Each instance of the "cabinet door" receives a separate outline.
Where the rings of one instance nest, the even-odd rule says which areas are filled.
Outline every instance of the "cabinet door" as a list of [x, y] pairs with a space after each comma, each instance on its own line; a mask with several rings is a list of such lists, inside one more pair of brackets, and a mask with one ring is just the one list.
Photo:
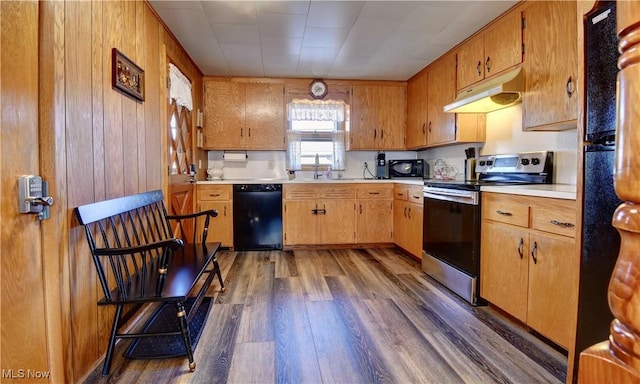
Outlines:
[[[577, 294], [579, 263], [575, 250], [575, 240], [564, 236], [546, 235], [532, 233], [530, 237], [529, 264], [529, 280], [527, 324], [542, 334], [567, 349], [575, 335], [573, 326], [577, 309]], [[536, 259], [534, 263], [532, 252]]]
[[376, 149], [389, 150], [395, 149], [402, 150], [405, 148], [406, 108], [406, 87], [402, 86], [379, 86], [378, 113], [379, 129], [376, 138]]
[[391, 200], [359, 200], [357, 204], [357, 243], [387, 243], [392, 241], [392, 221], [390, 218], [393, 213], [393, 205]]
[[318, 239], [317, 232], [317, 216], [311, 212], [316, 208], [316, 204], [314, 200], [295, 200], [284, 202], [283, 213], [284, 245], [312, 244], [316, 244]]
[[237, 83], [226, 81], [204, 81], [204, 127], [203, 132], [205, 149], [244, 149], [245, 145], [244, 142], [243, 131], [245, 123], [245, 100], [244, 85]]
[[529, 249], [529, 239], [528, 230], [483, 220], [482, 224], [481, 261], [481, 283], [480, 288], [481, 296], [523, 322], [526, 322], [527, 310], [528, 266], [527, 254]]
[[486, 137], [486, 114], [476, 114], [464, 113], [462, 114], [456, 114], [456, 142], [460, 143], [471, 142], [484, 142]]
[[404, 249], [407, 249], [407, 241], [408, 237], [407, 230], [408, 225], [407, 212], [409, 204], [407, 201], [401, 200], [394, 200], [393, 205], [393, 240], [396, 245]]
[[477, 35], [461, 46], [457, 53], [458, 62], [457, 71], [457, 90], [465, 88], [483, 79], [484, 79], [484, 63], [485, 59], [484, 48], [484, 40], [483, 35]]
[[[208, 241], [220, 242], [222, 246], [233, 247], [233, 238], [232, 203], [229, 201], [201, 201], [199, 204], [199, 210], [207, 210], [214, 209], [218, 211], [218, 216], [210, 220], [208, 234]], [[199, 228], [199, 234], [202, 229]]]
[[535, 1], [524, 11], [526, 24], [524, 32], [525, 50], [523, 69], [524, 67], [523, 129], [545, 129], [537, 127], [553, 125], [549, 129], [575, 128], [575, 121], [577, 117], [577, 96], [576, 92], [577, 60], [577, 48], [576, 1]]
[[407, 149], [424, 148], [427, 144], [427, 135], [426, 131], [428, 122], [427, 115], [428, 103], [427, 86], [428, 74], [424, 73], [416, 78], [407, 85], [407, 116], [406, 139], [406, 145]]
[[244, 136], [245, 135], [246, 149], [275, 150], [284, 150], [285, 123], [284, 116], [283, 84], [249, 83], [245, 85], [245, 114], [246, 115]]
[[418, 203], [409, 203], [408, 205], [406, 225], [405, 227], [406, 239], [405, 243], [406, 247], [405, 249], [415, 256], [421, 259], [422, 257], [423, 221], [423, 205]]
[[456, 95], [455, 84], [456, 71], [455, 66], [455, 55], [449, 54], [436, 62], [428, 72], [428, 146], [454, 142], [456, 138], [455, 119], [455, 114], [443, 112], [443, 107], [454, 100]]
[[488, 29], [484, 34], [484, 60], [483, 65], [486, 78], [521, 63], [522, 59], [522, 21], [521, 12], [517, 11], [513, 11]]
[[355, 200], [319, 200], [317, 203], [317, 208], [322, 211], [317, 214], [317, 220], [319, 240], [318, 244], [340, 244], [355, 243], [355, 220]]
[[351, 125], [349, 135], [349, 145], [350, 149], [375, 149], [375, 140], [377, 136], [378, 122], [378, 104], [379, 92], [378, 87], [361, 85], [352, 86], [351, 117]]

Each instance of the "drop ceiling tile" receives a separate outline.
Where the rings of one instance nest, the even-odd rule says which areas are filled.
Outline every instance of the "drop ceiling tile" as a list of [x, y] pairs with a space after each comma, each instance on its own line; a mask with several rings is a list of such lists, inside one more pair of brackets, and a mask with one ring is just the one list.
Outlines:
[[259, 28], [261, 36], [295, 37], [303, 37], [305, 28], [306, 19], [306, 15], [291, 15], [271, 13], [259, 13]]
[[339, 56], [346, 57], [370, 57], [374, 55], [378, 50], [380, 48], [380, 44], [378, 42], [369, 40], [360, 40], [348, 38], [345, 42], [341, 48], [339, 52]]
[[262, 52], [263, 54], [278, 55], [294, 55], [296, 56], [300, 54], [302, 43], [302, 38], [293, 37], [291, 38], [286, 38], [267, 36], [263, 36], [261, 40]]
[[305, 47], [303, 46], [301, 50], [300, 57], [300, 61], [303, 62], [317, 61], [319, 62], [332, 64], [339, 52], [339, 48], [323, 47]]
[[427, 2], [423, 3], [414, 9], [403, 21], [399, 28], [401, 31], [410, 31], [418, 33], [430, 34], [437, 33], [445, 29], [461, 13], [464, 8], [468, 6], [467, 2], [454, 2], [455, 6], [447, 5], [439, 5], [435, 2]]
[[257, 20], [255, 1], [201, 1], [202, 5], [208, 18], [212, 24], [226, 23], [227, 24], [255, 24]]
[[342, 46], [349, 32], [349, 29], [327, 28], [306, 27], [303, 40], [303, 47], [332, 48]]
[[369, 18], [374, 18], [382, 20], [389, 20], [391, 19], [402, 20], [408, 16], [418, 6], [419, 2], [415, 1], [367, 1], [361, 10], [360, 17]]
[[310, 1], [304, 1], [298, 0], [296, 1], [261, 1], [257, 2], [257, 9], [259, 13], [265, 12], [269, 13], [273, 13], [295, 15], [305, 15], [308, 13]]
[[363, 1], [311, 1], [307, 22], [307, 27], [338, 28], [350, 28], [358, 16], [365, 2]]
[[265, 76], [272, 77], [288, 77], [291, 73], [295, 73], [298, 65], [298, 56], [275, 55], [263, 54], [263, 63]]
[[255, 45], [260, 45], [260, 39], [257, 26], [255, 25], [231, 24], [213, 24], [213, 30], [219, 43], [224, 44]]
[[256, 62], [262, 65], [262, 55], [260, 51], [260, 47], [256, 46], [227, 44], [222, 44], [221, 46], [225, 57], [230, 66], [232, 71], [237, 66], [242, 65], [246, 62]]
[[191, 9], [204, 10], [200, 1], [168, 0], [163, 0], [161, 1], [153, 1], [151, 2], [153, 6], [156, 10], [160, 8], [175, 9]]

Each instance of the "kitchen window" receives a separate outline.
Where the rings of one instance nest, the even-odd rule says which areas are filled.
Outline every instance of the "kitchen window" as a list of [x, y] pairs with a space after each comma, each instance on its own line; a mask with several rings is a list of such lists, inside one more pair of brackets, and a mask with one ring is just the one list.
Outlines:
[[324, 167], [330, 167], [334, 170], [343, 170], [345, 162], [345, 112], [348, 107], [343, 101], [329, 100], [325, 101], [296, 99], [289, 103], [288, 108], [289, 125], [287, 133], [287, 170], [300, 170], [311, 169], [315, 164], [317, 154], [319, 164]]

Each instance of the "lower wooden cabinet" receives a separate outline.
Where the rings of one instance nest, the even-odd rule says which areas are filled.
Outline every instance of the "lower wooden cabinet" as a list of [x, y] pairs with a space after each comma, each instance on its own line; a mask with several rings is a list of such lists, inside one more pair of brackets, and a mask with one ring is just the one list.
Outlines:
[[394, 226], [393, 237], [394, 243], [416, 257], [422, 259], [423, 219], [423, 199], [422, 186], [395, 184], [394, 191], [393, 226]]
[[357, 243], [392, 243], [392, 236], [393, 222], [391, 218], [393, 213], [393, 194], [394, 188], [392, 183], [382, 184], [364, 184], [356, 186], [356, 195], [357, 199], [356, 206], [356, 237]]
[[481, 296], [490, 302], [526, 324], [544, 336], [565, 348], [570, 347], [575, 331], [575, 320], [577, 312], [577, 297], [579, 270], [579, 261], [576, 250], [575, 232], [576, 214], [576, 201], [491, 193], [482, 194], [483, 211], [481, 257]]
[[284, 184], [283, 189], [283, 219], [284, 245], [301, 245], [342, 244], [355, 243], [356, 213], [355, 190], [354, 185], [342, 184], [314, 184]]
[[208, 241], [219, 241], [225, 247], [233, 247], [233, 224], [232, 185], [214, 185], [197, 185], [197, 211], [213, 209], [218, 210], [218, 216], [214, 219], [210, 221], [208, 235]]

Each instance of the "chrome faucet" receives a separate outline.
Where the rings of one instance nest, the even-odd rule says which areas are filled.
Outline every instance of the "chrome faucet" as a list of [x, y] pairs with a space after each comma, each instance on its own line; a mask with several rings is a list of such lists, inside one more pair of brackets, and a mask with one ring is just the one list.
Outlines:
[[319, 166], [319, 156], [317, 152], [315, 156], [314, 173], [314, 179], [319, 179], [319, 176], [322, 174], [318, 172]]

